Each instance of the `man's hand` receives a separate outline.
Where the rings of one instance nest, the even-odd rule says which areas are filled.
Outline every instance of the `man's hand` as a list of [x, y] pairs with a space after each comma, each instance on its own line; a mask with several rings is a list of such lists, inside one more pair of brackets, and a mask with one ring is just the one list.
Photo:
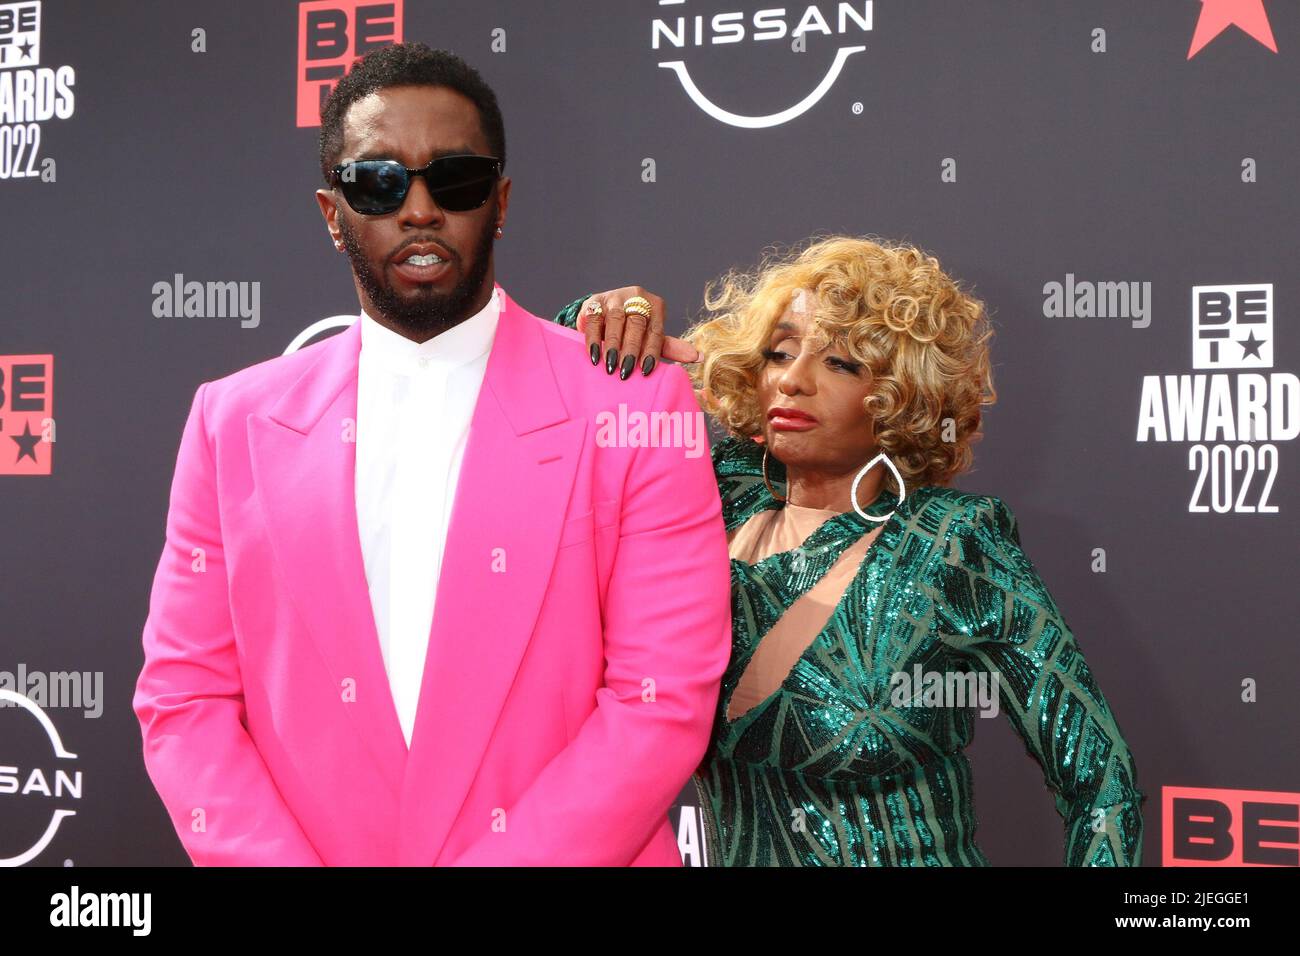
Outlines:
[[[593, 365], [598, 365], [604, 343], [605, 371], [611, 375], [618, 367], [620, 380], [626, 380], [639, 363], [643, 375], [649, 375], [661, 358], [680, 363], [693, 363], [701, 360], [699, 351], [682, 339], [664, 335], [666, 306], [662, 298], [638, 286], [630, 286], [596, 294], [584, 302], [577, 319], [577, 330], [585, 333]], [[651, 316], [648, 320], [638, 313], [625, 313], [623, 304], [633, 296], [641, 296], [651, 303]], [[592, 303], [599, 303], [602, 311], [597, 315], [591, 312]]]

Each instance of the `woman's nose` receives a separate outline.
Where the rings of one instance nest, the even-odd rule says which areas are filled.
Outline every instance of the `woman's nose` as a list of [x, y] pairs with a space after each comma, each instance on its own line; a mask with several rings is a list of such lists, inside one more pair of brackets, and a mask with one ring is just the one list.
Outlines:
[[792, 361], [785, 369], [778, 384], [779, 389], [785, 394], [789, 395], [802, 394], [811, 394], [815, 392], [810, 369], [808, 356], [801, 354]]

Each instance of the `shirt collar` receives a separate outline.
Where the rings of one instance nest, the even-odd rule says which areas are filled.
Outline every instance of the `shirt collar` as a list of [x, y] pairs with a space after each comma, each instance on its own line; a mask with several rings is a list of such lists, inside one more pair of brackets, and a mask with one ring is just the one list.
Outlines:
[[416, 374], [435, 367], [449, 368], [467, 364], [481, 357], [490, 350], [501, 309], [501, 289], [494, 283], [493, 292], [484, 308], [466, 320], [419, 344], [382, 325], [362, 309], [361, 314], [361, 361], [375, 361], [400, 374]]

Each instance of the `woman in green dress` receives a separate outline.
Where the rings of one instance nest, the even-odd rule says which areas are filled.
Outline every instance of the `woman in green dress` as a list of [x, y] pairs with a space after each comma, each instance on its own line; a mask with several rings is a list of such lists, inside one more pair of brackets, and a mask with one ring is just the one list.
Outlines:
[[972, 739], [975, 714], [1005, 713], [1042, 771], [1064, 822], [1064, 863], [1071, 866], [1140, 864], [1143, 802], [1132, 755], [1070, 629], [1019, 543], [1017, 521], [1005, 501], [948, 486], [971, 463], [983, 405], [994, 402], [985, 309], [917, 248], [837, 235], [768, 261], [751, 273], [730, 272], [706, 291], [707, 316], [680, 340], [663, 337], [663, 302], [638, 287], [581, 297], [555, 318], [586, 333], [594, 365], [606, 345], [606, 371], [651, 373], [659, 355], [685, 362], [702, 406], [730, 435], [712, 448], [731, 562], [733, 641], [709, 749], [694, 778], [701, 795], [710, 865], [989, 866], [977, 843], [971, 768], [964, 751]]

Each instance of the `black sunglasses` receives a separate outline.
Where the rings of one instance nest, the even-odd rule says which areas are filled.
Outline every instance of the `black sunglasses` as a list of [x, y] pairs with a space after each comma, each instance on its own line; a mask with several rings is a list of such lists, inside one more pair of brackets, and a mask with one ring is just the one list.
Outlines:
[[381, 215], [393, 212], [402, 206], [414, 176], [423, 175], [432, 196], [443, 211], [464, 212], [481, 207], [488, 199], [501, 172], [500, 161], [495, 157], [465, 154], [435, 158], [422, 168], [411, 169], [393, 160], [365, 160], [337, 165], [332, 169], [331, 185], [339, 188], [351, 208], [363, 215]]

